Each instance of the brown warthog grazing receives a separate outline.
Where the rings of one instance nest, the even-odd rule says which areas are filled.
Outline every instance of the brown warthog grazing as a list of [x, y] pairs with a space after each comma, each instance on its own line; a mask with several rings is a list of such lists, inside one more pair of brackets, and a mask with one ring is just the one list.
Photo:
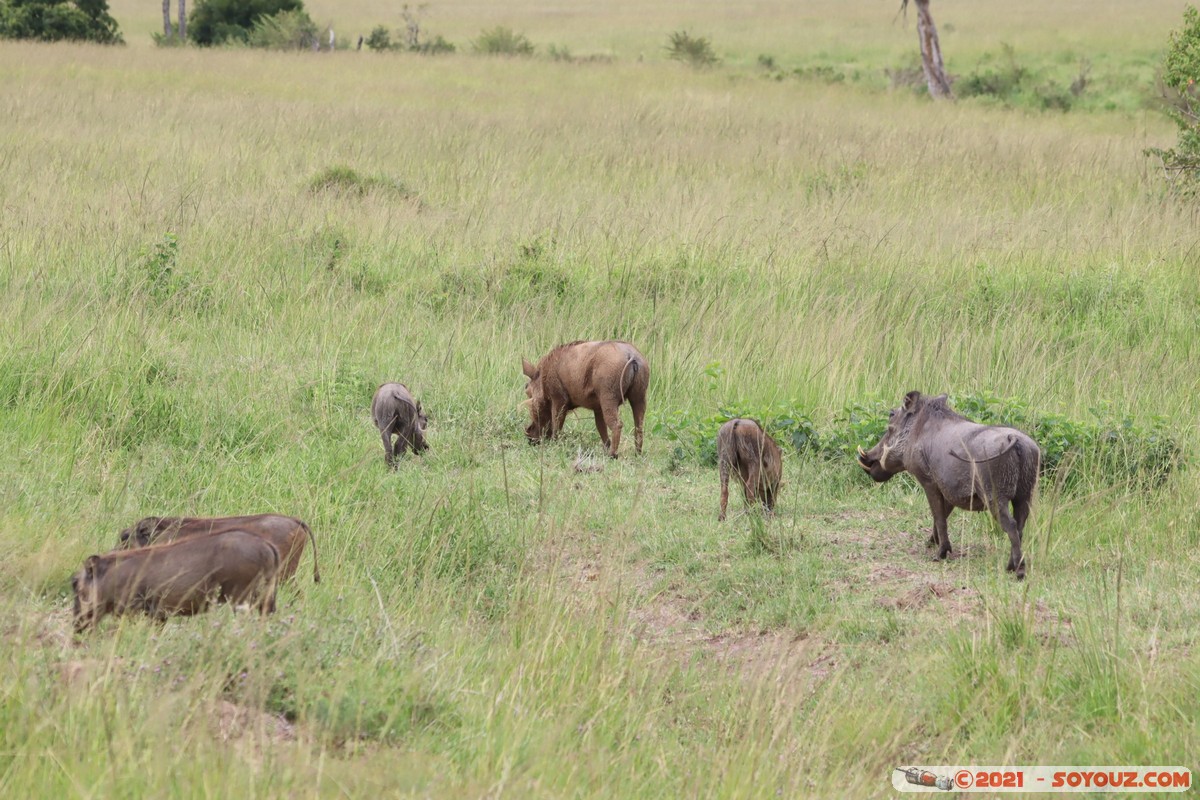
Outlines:
[[168, 544], [90, 556], [72, 579], [75, 630], [80, 632], [95, 626], [105, 615], [143, 612], [161, 621], [172, 615], [189, 615], [204, 612], [212, 602], [249, 603], [265, 614], [275, 611], [276, 584], [280, 565], [280, 552], [269, 540], [248, 531], [233, 530], [188, 538]]
[[[400, 383], [384, 383], [377, 389], [372, 402], [372, 415], [383, 440], [385, 452], [385, 462], [393, 469], [408, 448], [416, 455], [429, 448], [423, 435], [429, 420], [422, 410], [420, 402], [415, 400], [407, 388]], [[393, 435], [398, 437], [393, 445]]]
[[773, 510], [782, 473], [782, 452], [777, 444], [756, 421], [748, 419], [733, 419], [724, 423], [719, 430], [717, 440], [718, 464], [721, 486], [719, 521], [723, 521], [726, 517], [730, 471], [736, 471], [744, 490], [745, 500], [749, 505], [760, 501], [767, 511]]
[[532, 421], [525, 431], [530, 443], [538, 443], [544, 438], [552, 438], [562, 430], [567, 412], [577, 408], [593, 410], [597, 430], [611, 457], [617, 457], [622, 427], [618, 408], [625, 400], [629, 401], [634, 418], [636, 452], [641, 453], [643, 442], [643, 428], [650, 371], [645, 357], [632, 345], [622, 341], [578, 341], [556, 347], [535, 366], [523, 358], [523, 372], [529, 378], [526, 388]]
[[241, 530], [258, 535], [272, 543], [279, 551], [283, 559], [279, 576], [280, 581], [289, 580], [297, 570], [307, 540], [312, 542], [314, 556], [313, 581], [320, 582], [315, 538], [309, 526], [298, 518], [272, 514], [210, 518], [196, 517], [145, 517], [120, 533], [119, 547], [126, 548], [144, 547], [222, 531]]
[[972, 511], [989, 510], [1010, 539], [1011, 549], [1007, 569], [1023, 579], [1027, 565], [1022, 553], [1022, 538], [1038, 476], [1041, 453], [1035, 441], [1017, 429], [972, 423], [949, 408], [946, 395], [927, 397], [914, 390], [905, 396], [903, 407], [891, 410], [888, 427], [881, 441], [868, 451], [859, 448], [858, 463], [878, 483], [906, 470], [923, 486], [933, 515], [934, 529], [928, 544], [939, 544], [938, 559], [944, 559], [952, 551], [947, 529], [947, 518], [955, 507]]

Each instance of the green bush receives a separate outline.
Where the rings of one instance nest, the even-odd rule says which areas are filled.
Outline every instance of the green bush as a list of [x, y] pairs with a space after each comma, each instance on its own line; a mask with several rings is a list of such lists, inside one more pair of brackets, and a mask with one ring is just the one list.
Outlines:
[[710, 41], [704, 37], [693, 37], [685, 31], [678, 31], [671, 34], [666, 48], [670, 59], [680, 61], [697, 68], [707, 68], [717, 64], [719, 59], [713, 50]]
[[319, 31], [316, 25], [304, 10], [290, 10], [267, 17], [260, 17], [255, 23], [248, 36], [249, 46], [277, 50], [312, 50], [318, 42]]
[[529, 56], [534, 54], [536, 48], [524, 34], [515, 32], [508, 28], [502, 26], [498, 26], [489, 30], [482, 31], [478, 39], [472, 42], [472, 47], [475, 52], [490, 55], [506, 55]]
[[1178, 128], [1177, 146], [1169, 149], [1154, 148], [1147, 150], [1147, 154], [1159, 157], [1174, 189], [1181, 194], [1194, 197], [1200, 194], [1200, 89], [1196, 88], [1200, 76], [1200, 13], [1195, 6], [1188, 6], [1184, 13], [1184, 26], [1170, 35], [1168, 51], [1164, 60], [1162, 80], [1168, 104], [1167, 112]]
[[115, 19], [110, 15], [107, 0], [0, 0], [0, 38], [19, 39], [32, 39], [44, 41], [70, 40], [87, 41], [105, 44], [123, 44], [123, 39]]
[[249, 41], [251, 33], [260, 19], [272, 17], [282, 12], [304, 11], [302, 0], [197, 0], [188, 17], [188, 37], [197, 44], [204, 46], [219, 45], [230, 41], [241, 42]]
[[383, 25], [377, 25], [371, 32], [365, 41], [368, 48], [374, 51], [385, 51], [393, 49], [393, 44], [391, 40], [389, 29]]
[[[964, 416], [981, 424], [1009, 426], [1026, 431], [1042, 449], [1042, 475], [1072, 490], [1088, 484], [1125, 484], [1144, 489], [1159, 487], [1179, 465], [1183, 448], [1161, 419], [1153, 419], [1149, 426], [1139, 426], [1129, 417], [1114, 417], [1093, 409], [1094, 421], [1074, 421], [1062, 415], [1031, 410], [1023, 401], [984, 395], [950, 397], [951, 406]], [[653, 431], [672, 443], [672, 462], [695, 460], [710, 467], [716, 464], [716, 438], [719, 427], [728, 420], [739, 417], [756, 419], [781, 445], [803, 456], [852, 460], [858, 446], [871, 447], [886, 432], [889, 405], [878, 400], [850, 403], [823, 428], [813, 422], [814, 413], [793, 402], [767, 406], [754, 406], [742, 403], [721, 404], [714, 414], [699, 414], [680, 411], [665, 413], [654, 422]]]

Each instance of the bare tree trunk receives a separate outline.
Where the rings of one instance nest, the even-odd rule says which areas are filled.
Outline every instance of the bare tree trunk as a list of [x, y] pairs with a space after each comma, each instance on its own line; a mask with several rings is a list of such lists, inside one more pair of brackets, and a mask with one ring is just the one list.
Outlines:
[[172, 35], [172, 28], [170, 14], [170, 0], [163, 0], [163, 14], [164, 36], [166, 39], [170, 39]]
[[182, 43], [186, 41], [186, 0], [179, 0], [178, 6], [179, 10], [179, 21], [178, 25], [179, 31], [179, 37]]
[[[929, 10], [929, 0], [912, 0], [917, 7], [918, 15], [917, 29], [919, 38], [924, 72], [930, 94], [934, 99], [953, 98], [950, 82], [944, 67], [937, 31]], [[907, 7], [908, 0], [902, 0], [902, 9]]]

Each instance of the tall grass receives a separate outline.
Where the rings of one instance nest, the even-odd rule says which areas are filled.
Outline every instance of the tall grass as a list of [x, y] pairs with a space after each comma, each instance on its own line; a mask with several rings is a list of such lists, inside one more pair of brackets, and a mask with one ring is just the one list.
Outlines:
[[[768, 796], [884, 796], [900, 763], [1182, 763], [1196, 748], [1196, 470], [1183, 470], [1158, 490], [1119, 484], [1068, 494], [1046, 484], [1029, 530], [1030, 577], [1024, 586], [1002, 573], [1007, 546], [983, 515], [953, 515], [949, 533], [961, 558], [934, 564], [923, 547], [929, 512], [911, 482], [868, 487], [852, 464], [788, 457], [777, 517], [736, 516], [717, 525], [715, 474], [672, 459], [662, 438], [590, 475], [570, 470], [577, 450], [598, 448], [589, 419], [571, 419], [561, 444], [525, 446], [520, 363], [572, 338], [618, 336], [635, 341], [652, 362], [651, 416], [793, 400], [827, 415], [867, 396], [896, 401], [909, 389], [1018, 397], [1038, 411], [1084, 417], [1095, 406], [1142, 421], [1161, 415], [1190, 443], [1196, 420], [1195, 211], [1166, 202], [1140, 151], [1173, 135], [1154, 114], [1040, 116], [797, 82], [767, 82], [626, 61], [577, 69], [527, 60], [376, 58], [8, 44], [1, 52], [0, 191], [0, 573], [6, 665], [0, 672], [0, 794], [73, 795]], [[161, 627], [127, 618], [76, 644], [69, 635], [68, 577], [87, 554], [110, 548], [122, 526], [146, 513], [298, 513], [318, 535], [324, 582], [285, 588], [277, 617], [262, 622], [223, 610]], [[431, 415], [430, 452], [388, 473], [366, 407], [382, 380], [404, 380]], [[333, 168], [386, 178], [406, 191], [310, 191], [311, 180]], [[231, 731], [228, 706], [257, 714]]]

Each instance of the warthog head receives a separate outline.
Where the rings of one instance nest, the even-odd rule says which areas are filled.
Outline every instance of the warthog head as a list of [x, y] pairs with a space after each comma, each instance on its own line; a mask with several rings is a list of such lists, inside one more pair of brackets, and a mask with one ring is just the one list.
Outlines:
[[97, 581], [102, 577], [108, 563], [96, 555], [92, 555], [85, 562], [82, 568], [72, 576], [73, 604], [73, 617], [75, 632], [81, 633], [94, 625], [99, 611], [99, 593]]
[[138, 521], [135, 525], [125, 529], [120, 534], [118, 547], [123, 548], [137, 548], [150, 546], [159, 518], [155, 517], [147, 517]]
[[890, 411], [888, 426], [882, 439], [868, 451], [858, 447], [858, 463], [876, 482], [883, 482], [906, 469], [905, 465], [912, 426], [927, 399], [916, 391], [910, 391], [905, 397], [903, 405]]
[[428, 425], [428, 417], [423, 410], [420, 401], [416, 401], [416, 416], [413, 423], [414, 435], [413, 449], [415, 453], [419, 453], [429, 449], [424, 434]]
[[551, 421], [551, 409], [549, 399], [545, 396], [540, 371], [527, 360], [523, 359], [523, 371], [528, 379], [526, 387], [527, 402], [532, 420], [525, 430], [525, 434], [531, 444], [540, 443], [544, 436], [550, 433]]

